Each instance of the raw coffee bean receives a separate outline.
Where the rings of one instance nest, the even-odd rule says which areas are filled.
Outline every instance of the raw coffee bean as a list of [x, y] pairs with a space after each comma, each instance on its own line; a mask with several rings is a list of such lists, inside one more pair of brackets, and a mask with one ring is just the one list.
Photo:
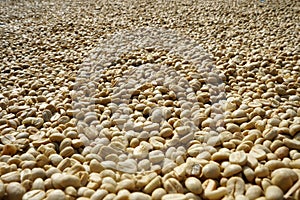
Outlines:
[[167, 194], [167, 192], [162, 188], [158, 188], [156, 189], [152, 192], [152, 196], [151, 196], [153, 200], [161, 200], [163, 196]]
[[194, 177], [190, 177], [185, 180], [185, 185], [188, 190], [195, 194], [201, 194], [203, 190], [202, 185], [200, 180]]
[[151, 200], [151, 197], [148, 195], [141, 192], [134, 192], [129, 195], [129, 200], [142, 200], [140, 199], [147, 200]]
[[166, 191], [170, 193], [183, 193], [183, 188], [180, 182], [174, 178], [169, 178], [171, 179], [167, 179], [164, 183], [163, 181], [163, 185]]
[[277, 148], [274, 153], [278, 158], [282, 159], [288, 156], [289, 154], [289, 149], [287, 147], [283, 146], [278, 148]]
[[262, 190], [259, 186], [255, 185], [251, 185], [246, 191], [246, 198], [247, 196], [249, 200], [254, 200], [261, 196], [262, 192]]
[[34, 199], [37, 200], [41, 200], [45, 198], [46, 194], [44, 191], [40, 190], [34, 190], [30, 191], [24, 194], [24, 197], [23, 195], [22, 200], [30, 200]]
[[145, 186], [144, 191], [146, 193], [151, 194], [154, 190], [162, 185], [161, 178], [162, 177], [158, 176], [156, 177], [152, 180]]
[[225, 187], [221, 187], [217, 188], [217, 185], [215, 181], [211, 179], [207, 179], [203, 184], [204, 190], [204, 197], [208, 199], [223, 199], [221, 198], [228, 194], [227, 188]]
[[278, 169], [277, 169], [271, 173], [272, 181], [271, 179], [272, 184], [273, 184], [279, 187], [284, 192], [286, 192], [294, 183], [294, 182], [298, 180], [298, 176], [297, 175], [292, 169], [286, 168], [280, 168]]
[[28, 126], [33, 126], [37, 128], [41, 128], [44, 122], [43, 118], [27, 117], [29, 118], [25, 118], [22, 122], [23, 125]]
[[75, 175], [63, 174], [56, 173], [51, 176], [51, 179], [54, 187], [59, 188], [65, 188], [69, 186], [73, 186], [73, 187], [77, 188], [81, 186], [81, 182], [79, 178], [76, 176]]
[[224, 177], [230, 177], [241, 172], [242, 171], [242, 167], [240, 165], [234, 164], [229, 164], [226, 168], [225, 166], [224, 173]]
[[229, 157], [229, 161], [233, 164], [237, 164], [242, 166], [246, 164], [247, 162], [247, 156], [245, 152], [243, 151], [239, 151], [231, 153]]
[[267, 200], [283, 200], [283, 192], [278, 186], [272, 185], [268, 187], [267, 188], [265, 194]]
[[263, 165], [260, 165], [256, 167], [254, 172], [256, 177], [263, 178], [269, 176], [269, 168]]
[[244, 194], [245, 190], [245, 183], [243, 179], [239, 177], [232, 177], [227, 181], [226, 186], [226, 187], [228, 191], [229, 195], [237, 198], [237, 196], [242, 195]]
[[219, 177], [220, 175], [220, 167], [216, 164], [212, 163], [208, 163], [210, 164], [205, 165], [202, 170], [203, 176], [207, 178], [211, 178], [214, 179]]
[[25, 189], [20, 183], [16, 182], [13, 182], [9, 183], [6, 187], [7, 199], [10, 200], [21, 200], [26, 191]]
[[93, 200], [103, 199], [108, 193], [106, 190], [102, 189], [98, 189], [91, 197], [90, 199]]
[[67, 199], [65, 194], [62, 190], [58, 189], [54, 189], [56, 190], [51, 190], [53, 191], [49, 192], [46, 198], [46, 200], [56, 200], [60, 199], [61, 200], [65, 200]]
[[134, 190], [135, 186], [135, 184], [134, 180], [128, 179], [124, 179], [126, 180], [123, 180], [117, 183], [117, 187], [116, 190], [118, 191], [124, 189], [130, 190], [130, 191]]
[[15, 182], [19, 182], [20, 180], [20, 173], [17, 171], [12, 171], [14, 172], [10, 172], [5, 174], [1, 176], [1, 180], [5, 183]]
[[171, 200], [169, 199], [176, 200], [187, 200], [186, 196], [183, 194], [165, 194], [162, 198], [162, 200]]

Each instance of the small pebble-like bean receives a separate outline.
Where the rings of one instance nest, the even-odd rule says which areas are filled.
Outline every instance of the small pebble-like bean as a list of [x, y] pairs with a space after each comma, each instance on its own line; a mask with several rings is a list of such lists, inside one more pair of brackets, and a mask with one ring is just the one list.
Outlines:
[[202, 170], [203, 176], [207, 178], [211, 178], [214, 179], [219, 177], [220, 175], [220, 168], [217, 164], [213, 163], [208, 163], [210, 164], [205, 165]]
[[142, 200], [140, 199], [147, 200], [151, 200], [151, 197], [148, 195], [141, 192], [134, 192], [129, 195], [129, 200]]
[[241, 172], [242, 171], [242, 167], [240, 165], [234, 164], [229, 164], [226, 168], [225, 166], [224, 173], [224, 177], [230, 177]]
[[10, 172], [5, 174], [1, 176], [1, 180], [5, 183], [15, 182], [19, 182], [21, 177], [20, 178], [20, 173], [17, 171], [12, 171], [14, 172]]
[[9, 183], [6, 187], [7, 199], [10, 200], [21, 200], [26, 191], [25, 189], [20, 183], [16, 182], [13, 182]]
[[165, 194], [164, 197], [163, 195], [161, 200], [171, 200], [169, 199], [176, 200], [187, 200], [186, 196], [183, 194]]
[[272, 185], [268, 187], [267, 188], [265, 192], [265, 195], [267, 200], [283, 200], [283, 192], [278, 186]]
[[134, 190], [135, 186], [135, 184], [134, 180], [129, 179], [125, 179], [117, 183], [117, 187], [116, 188], [117, 191], [124, 189], [130, 190]]
[[259, 186], [255, 185], [251, 185], [246, 191], [246, 198], [247, 196], [249, 200], [254, 200], [261, 196], [262, 192], [262, 190]]
[[153, 200], [161, 200], [163, 196], [167, 194], [167, 192], [162, 188], [158, 188], [153, 191], [151, 196]]
[[229, 161], [233, 164], [237, 164], [242, 166], [246, 164], [247, 162], [247, 156], [245, 152], [241, 151], [239, 151], [231, 153], [229, 157]]
[[163, 185], [165, 189], [168, 193], [183, 193], [183, 188], [180, 182], [174, 178], [171, 178], [167, 179], [164, 183], [163, 181]]
[[263, 165], [260, 165], [256, 167], [254, 172], [256, 177], [263, 178], [263, 177], [267, 177], [269, 174], [269, 168]]
[[54, 190], [50, 191], [47, 195], [46, 200], [56, 200], [60, 199], [63, 200], [67, 200], [66, 197], [65, 193], [61, 190], [59, 189]]
[[188, 190], [195, 194], [201, 194], [203, 190], [202, 185], [200, 180], [194, 177], [190, 177], [185, 180], [185, 185]]
[[231, 177], [227, 182], [226, 187], [228, 191], [228, 194], [234, 197], [237, 197], [239, 195], [243, 195], [245, 191], [245, 183], [243, 179], [239, 177]]
[[106, 190], [102, 189], [98, 189], [91, 197], [90, 199], [93, 200], [103, 199], [108, 193]]
[[30, 189], [35, 190], [40, 190], [44, 191], [45, 189], [45, 187], [44, 182], [42, 178], [37, 178], [37, 180], [36, 178], [32, 184], [32, 188]]
[[156, 177], [149, 182], [145, 187], [144, 190], [144, 192], [149, 194], [153, 192], [154, 190], [162, 185], [161, 181], [161, 177], [159, 176]]
[[257, 148], [252, 148], [250, 152], [248, 153], [250, 154], [254, 157], [259, 161], [264, 160], [266, 157], [266, 152], [264, 150]]
[[30, 191], [24, 194], [22, 198], [22, 200], [41, 200], [45, 198], [46, 194], [43, 190], [33, 190], [31, 191]]
[[272, 178], [271, 183], [281, 188], [283, 192], [286, 192], [294, 183], [294, 182], [298, 180], [298, 175], [297, 177], [296, 171], [295, 173], [292, 169], [286, 168], [279, 168], [272, 172], [271, 176]]

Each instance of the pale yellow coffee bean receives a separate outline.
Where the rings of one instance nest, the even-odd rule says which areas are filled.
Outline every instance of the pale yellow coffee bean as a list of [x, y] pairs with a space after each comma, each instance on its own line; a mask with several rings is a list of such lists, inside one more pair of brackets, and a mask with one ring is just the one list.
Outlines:
[[103, 189], [98, 189], [91, 197], [90, 199], [93, 200], [103, 199], [108, 193], [109, 192]]
[[257, 167], [258, 163], [258, 161], [256, 157], [255, 157], [251, 154], [247, 154], [247, 166], [248, 166], [253, 169], [255, 169]]
[[129, 200], [142, 200], [140, 199], [147, 200], [151, 200], [151, 197], [148, 195], [141, 192], [134, 192], [129, 195]]
[[239, 177], [231, 177], [227, 182], [226, 187], [228, 191], [228, 194], [234, 197], [237, 197], [239, 195], [243, 195], [245, 191], [245, 183], [243, 179]]
[[162, 185], [161, 181], [161, 177], [159, 176], [158, 176], [153, 179], [145, 186], [144, 191], [146, 193], [151, 194], [154, 190]]
[[243, 151], [238, 151], [231, 153], [229, 157], [229, 161], [233, 164], [237, 164], [241, 166], [244, 166], [247, 162], [247, 156], [245, 152]]
[[74, 187], [71, 186], [67, 187], [64, 191], [66, 192], [64, 193], [71, 196], [75, 196], [73, 197], [77, 196], [77, 191]]
[[289, 127], [289, 132], [291, 136], [293, 136], [300, 132], [300, 125], [298, 124], [291, 124]]
[[74, 153], [75, 152], [73, 148], [69, 146], [69, 147], [64, 148], [60, 153], [61, 156], [64, 157], [71, 157]]
[[188, 167], [187, 163], [184, 163], [174, 168], [174, 173], [177, 179], [181, 181], [182, 180], [186, 178], [187, 171], [188, 171], [187, 167]]
[[80, 179], [76, 176], [74, 175], [64, 174], [56, 173], [51, 176], [51, 179], [54, 186], [57, 186], [57, 188], [63, 187], [64, 188], [70, 186], [72, 186], [76, 188], [80, 187], [81, 185]]
[[102, 183], [105, 184], [106, 183], [111, 184], [115, 186], [117, 185], [117, 183], [113, 178], [109, 177], [105, 177], [103, 178], [102, 179]]
[[61, 160], [57, 166], [57, 169], [61, 170], [59, 171], [64, 171], [65, 168], [66, 170], [66, 168], [71, 166], [71, 160], [68, 158], [64, 158], [66, 159]]
[[162, 151], [158, 150], [154, 150], [150, 152], [149, 155], [149, 161], [152, 163], [158, 163], [164, 160], [165, 156]]
[[263, 137], [267, 140], [272, 140], [278, 136], [279, 130], [277, 127], [272, 127], [274, 128], [266, 129], [264, 130], [262, 134]]
[[220, 199], [226, 195], [227, 193], [227, 189], [224, 187], [220, 187], [215, 190], [211, 191], [204, 191], [204, 196], [209, 199], [212, 200], [216, 199]]
[[226, 130], [227, 130], [232, 133], [239, 132], [241, 131], [240, 127], [237, 125], [233, 123], [227, 123], [226, 126]]
[[5, 183], [14, 182], [20, 182], [20, 173], [17, 171], [12, 171], [14, 172], [10, 172], [5, 174], [1, 176], [1, 180]]
[[202, 172], [204, 177], [209, 178], [210, 178], [214, 179], [219, 177], [220, 175], [220, 168], [217, 164], [213, 163], [208, 163], [210, 164], [207, 164], [203, 167]]
[[45, 187], [44, 182], [42, 178], [37, 178], [37, 180], [36, 178], [32, 184], [32, 188], [30, 189], [35, 190], [45, 190]]
[[286, 167], [284, 163], [282, 161], [278, 160], [270, 160], [266, 162], [265, 165], [270, 171], [273, 171], [280, 168], [284, 168]]
[[56, 189], [51, 191], [47, 194], [46, 200], [55, 200], [59, 199], [66, 200], [66, 196], [64, 192], [62, 190]]
[[244, 200], [249, 200], [248, 197], [247, 197], [243, 195], [239, 195], [235, 196], [235, 199]]
[[229, 159], [230, 153], [228, 152], [217, 152], [213, 154], [211, 158], [212, 160], [217, 162], [224, 161]]
[[161, 200], [163, 196], [167, 194], [167, 192], [162, 188], [159, 188], [155, 189], [152, 193], [152, 199], [155, 200]]
[[254, 172], [256, 177], [263, 178], [269, 176], [269, 168], [263, 165], [260, 165], [256, 167]]
[[262, 180], [260, 179], [259, 178], [260, 182], [258, 185], [261, 185], [261, 187], [265, 192], [267, 188], [268, 187], [270, 187], [268, 186], [273, 185], [270, 179], [268, 178], [263, 178]]
[[162, 172], [165, 174], [172, 171], [177, 165], [173, 160], [166, 158], [165, 157], [164, 162], [162, 169]]
[[281, 168], [277, 169], [271, 173], [272, 181], [271, 179], [272, 183], [273, 184], [281, 188], [283, 192], [286, 192], [294, 183], [294, 182], [298, 180], [298, 175], [297, 177], [296, 171], [295, 173], [292, 169], [286, 168]]
[[122, 190], [120, 190], [115, 198], [115, 200], [125, 200], [129, 199], [130, 192], [128, 190], [124, 189]]
[[[117, 183], [117, 186], [116, 190], [118, 191], [124, 189], [130, 190], [134, 190], [135, 186], [135, 184], [134, 180], [129, 179], [125, 179]], [[116, 184], [115, 181], [111, 183], [113, 184], [114, 185]], [[102, 181], [103, 183], [103, 180]]]
[[240, 165], [234, 164], [229, 164], [226, 168], [225, 166], [224, 173], [224, 177], [230, 177], [241, 172], [242, 171], [242, 167]]
[[167, 179], [167, 180], [163, 182], [163, 185], [165, 189], [168, 193], [183, 193], [183, 188], [180, 182], [174, 178], [171, 178]]
[[45, 198], [46, 194], [44, 191], [40, 190], [32, 190], [28, 192], [23, 195], [22, 200], [41, 200]]
[[17, 182], [12, 182], [7, 184], [6, 189], [7, 199], [22, 199], [22, 197], [25, 193], [26, 192], [25, 188], [19, 183]]
[[277, 148], [274, 153], [275, 153], [275, 154], [278, 158], [282, 159], [288, 156], [289, 154], [289, 150], [290, 152], [289, 148], [285, 147], [287, 146], [284, 146]]
[[95, 159], [94, 159], [90, 161], [90, 168], [91, 172], [95, 172], [99, 173], [100, 172], [104, 169], [102, 165], [99, 163], [101, 162], [99, 162]]
[[169, 199], [176, 200], [187, 200], [186, 196], [183, 194], [165, 194], [162, 198], [161, 200], [171, 200]]
[[189, 133], [191, 128], [188, 126], [182, 126], [175, 128], [175, 130], [178, 134], [181, 138], [182, 137], [187, 134]]
[[117, 195], [114, 193], [110, 193], [106, 195], [102, 200], [114, 200], [112, 199], [116, 198]]
[[298, 160], [293, 160], [289, 163], [292, 168], [300, 169], [300, 159], [296, 159]]
[[238, 118], [247, 117], [247, 112], [246, 114], [245, 110], [237, 109], [239, 110], [234, 110], [236, 111], [232, 112], [231, 116], [234, 118]]
[[267, 200], [283, 200], [283, 192], [278, 186], [272, 185], [268, 187], [267, 188], [265, 192], [265, 195]]
[[136, 161], [132, 159], [130, 159], [120, 162], [118, 162], [117, 167], [117, 169], [123, 172], [130, 173], [136, 173], [137, 171], [137, 165]]
[[200, 180], [194, 177], [190, 177], [185, 180], [185, 185], [188, 190], [195, 194], [201, 194], [203, 190], [202, 185]]
[[259, 161], [261, 161], [265, 159], [266, 157], [266, 152], [263, 150], [259, 148], [254, 148], [254, 147], [250, 150], [249, 154], [250, 154], [254, 157]]
[[173, 130], [170, 128], [165, 128], [161, 130], [159, 135], [162, 137], [167, 138], [165, 137], [169, 137], [173, 135]]
[[288, 148], [293, 149], [300, 150], [300, 141], [296, 140], [292, 140], [292, 139], [285, 138], [284, 140], [283, 138], [283, 142]]
[[259, 186], [255, 185], [251, 185], [246, 191], [246, 198], [247, 196], [249, 200], [254, 200], [261, 196], [263, 192], [261, 188]]

